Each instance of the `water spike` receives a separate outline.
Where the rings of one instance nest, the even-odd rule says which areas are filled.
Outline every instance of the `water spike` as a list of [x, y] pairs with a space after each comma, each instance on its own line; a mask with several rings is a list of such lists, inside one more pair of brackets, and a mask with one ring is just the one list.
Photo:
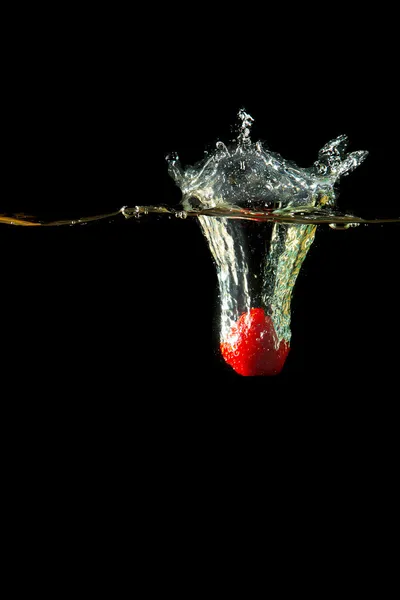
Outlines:
[[345, 151], [348, 144], [348, 136], [342, 135], [337, 138], [325, 144], [318, 154], [318, 159], [314, 164], [314, 169], [318, 176], [331, 176], [333, 182], [341, 176], [348, 173], [361, 164], [368, 154], [368, 151], [357, 151], [346, 155]]
[[365, 160], [368, 155], [368, 151], [356, 151], [347, 155], [347, 157], [342, 161], [338, 167], [337, 172], [338, 177], [346, 175], [352, 171], [357, 167]]
[[237, 150], [247, 147], [251, 144], [250, 133], [251, 127], [254, 121], [253, 117], [249, 114], [243, 108], [238, 111], [238, 118], [239, 122], [237, 139], [238, 145]]

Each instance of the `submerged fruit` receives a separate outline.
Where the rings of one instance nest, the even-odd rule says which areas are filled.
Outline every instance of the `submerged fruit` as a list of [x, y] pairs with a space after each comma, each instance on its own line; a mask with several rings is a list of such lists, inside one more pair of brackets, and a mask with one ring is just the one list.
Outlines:
[[279, 344], [271, 317], [265, 314], [264, 309], [260, 308], [252, 308], [249, 312], [243, 313], [236, 324], [232, 328], [225, 341], [221, 342], [220, 348], [224, 360], [239, 374], [245, 376], [265, 376], [278, 374], [282, 369], [290, 348], [289, 344], [283, 340]]

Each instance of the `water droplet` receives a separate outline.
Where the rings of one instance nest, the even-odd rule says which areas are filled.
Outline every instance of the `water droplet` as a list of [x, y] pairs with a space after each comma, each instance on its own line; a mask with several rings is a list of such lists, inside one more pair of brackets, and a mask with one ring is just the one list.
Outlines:
[[187, 212], [185, 211], [179, 211], [175, 213], [175, 216], [178, 218], [182, 219], [186, 219], [187, 217]]
[[179, 159], [179, 157], [177, 153], [175, 152], [171, 152], [165, 156], [165, 159], [169, 162], [178, 161]]
[[230, 155], [230, 153], [228, 149], [225, 144], [221, 141], [218, 141], [216, 144], [216, 148], [224, 155]]

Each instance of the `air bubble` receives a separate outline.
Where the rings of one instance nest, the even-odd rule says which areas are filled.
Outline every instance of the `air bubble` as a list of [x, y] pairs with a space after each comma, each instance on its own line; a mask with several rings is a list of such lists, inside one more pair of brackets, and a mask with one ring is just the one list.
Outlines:
[[331, 223], [330, 222], [329, 227], [335, 230], [346, 230], [352, 228], [357, 227], [361, 224], [359, 223], [349, 223], [337, 222], [335, 223]]

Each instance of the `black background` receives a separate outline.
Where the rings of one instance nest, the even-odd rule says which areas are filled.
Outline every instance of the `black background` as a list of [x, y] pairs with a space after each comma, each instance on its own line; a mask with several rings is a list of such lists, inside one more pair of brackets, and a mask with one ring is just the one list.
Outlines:
[[[281, 376], [269, 378], [241, 378], [219, 359], [215, 334], [216, 278], [209, 251], [196, 222], [150, 218], [127, 221], [122, 218], [80, 227], [28, 228], [0, 225], [1, 279], [1, 407], [11, 409], [16, 418], [3, 418], [3, 497], [12, 510], [3, 511], [19, 553], [23, 547], [30, 564], [43, 544], [69, 572], [60, 581], [69, 581], [80, 552], [85, 573], [93, 556], [123, 555], [118, 565], [145, 566], [146, 584], [184, 581], [186, 561], [193, 568], [192, 542], [209, 557], [215, 541], [229, 540], [237, 551], [254, 547], [252, 538], [239, 548], [240, 529], [259, 533], [261, 526], [278, 524], [280, 544], [306, 523], [301, 542], [312, 539], [309, 527], [316, 523], [319, 555], [322, 539], [333, 541], [328, 522], [339, 526], [340, 557], [348, 546], [354, 571], [354, 540], [361, 540], [374, 562], [390, 546], [382, 537], [393, 530], [392, 506], [399, 506], [394, 492], [397, 449], [398, 313], [398, 226], [367, 226], [340, 232], [321, 226], [297, 281], [292, 306], [292, 348]], [[205, 147], [230, 138], [238, 109], [244, 106], [255, 119], [253, 138], [264, 139], [271, 149], [303, 166], [312, 165], [322, 144], [342, 133], [349, 135], [350, 150], [369, 149], [368, 161], [342, 181], [339, 207], [368, 216], [398, 215], [397, 181], [397, 33], [390, 30], [398, 20], [375, 5], [359, 8], [352, 21], [347, 8], [331, 3], [297, 11], [285, 3], [282, 14], [274, 14], [270, 5], [222, 7], [215, 5], [137, 5], [124, 12], [117, 8], [89, 9], [17, 8], [14, 16], [3, 19], [2, 89], [2, 187], [0, 212], [33, 214], [44, 219], [78, 217], [140, 204], [177, 204], [181, 194], [167, 174], [165, 154], [176, 150], [185, 164], [201, 159]], [[70, 555], [60, 562], [59, 545]]]
[[[32, 214], [44, 219], [71, 218], [118, 210], [122, 205], [178, 204], [181, 194], [167, 174], [166, 153], [177, 150], [184, 164], [192, 164], [219, 139], [230, 141], [238, 109], [244, 107], [254, 118], [253, 139], [264, 139], [270, 148], [302, 166], [311, 166], [321, 146], [343, 132], [350, 137], [350, 150], [369, 149], [368, 161], [342, 182], [338, 207], [367, 217], [398, 216], [398, 200], [393, 190], [391, 146], [395, 124], [394, 80], [387, 41], [377, 49], [371, 29], [349, 24], [315, 35], [294, 22], [285, 24], [285, 36], [270, 39], [243, 23], [247, 37], [240, 38], [237, 22], [204, 29], [207, 19], [188, 37], [171, 20], [164, 28], [138, 16], [131, 30], [120, 16], [107, 23], [107, 15], [89, 16], [72, 22], [61, 20], [33, 33], [28, 21], [15, 32], [7, 66], [5, 94], [9, 111], [5, 112], [2, 212]], [[217, 313], [217, 282], [209, 250], [195, 221], [151, 217], [126, 221], [122, 218], [76, 227], [32, 228], [1, 226], [3, 343], [3, 368], [15, 382], [34, 384], [38, 390], [78, 389], [127, 399], [141, 385], [144, 394], [151, 394], [155, 384], [172, 382], [172, 389], [192, 394], [198, 382], [219, 380], [241, 388], [247, 384], [219, 359], [215, 330]], [[262, 390], [276, 389], [288, 382], [327, 395], [331, 382], [384, 385], [395, 376], [398, 356], [398, 225], [370, 225], [339, 232], [321, 226], [297, 282], [292, 307], [292, 349], [281, 376], [256, 382]]]

